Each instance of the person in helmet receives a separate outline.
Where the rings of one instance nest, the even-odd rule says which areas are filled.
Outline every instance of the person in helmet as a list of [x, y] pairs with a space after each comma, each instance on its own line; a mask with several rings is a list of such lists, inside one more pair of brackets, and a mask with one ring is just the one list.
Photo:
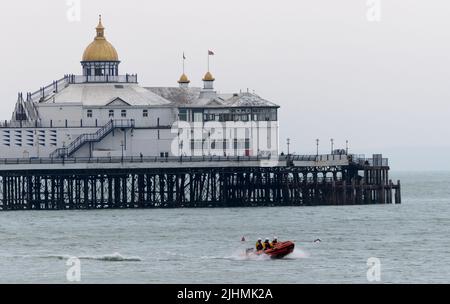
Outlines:
[[264, 249], [264, 244], [263, 246], [262, 240], [260, 237], [256, 243], [256, 247], [255, 245], [257, 251], [260, 251]]
[[278, 244], [278, 238], [275, 236], [273, 239], [272, 244], [271, 242], [272, 248]]
[[273, 248], [270, 242], [269, 238], [266, 238], [264, 244], [263, 243], [264, 247], [264, 250], [268, 250]]

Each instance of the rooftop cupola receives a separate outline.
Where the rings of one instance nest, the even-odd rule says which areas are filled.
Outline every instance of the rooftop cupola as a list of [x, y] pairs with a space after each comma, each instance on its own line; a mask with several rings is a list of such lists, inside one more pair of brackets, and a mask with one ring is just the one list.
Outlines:
[[213, 90], [214, 88], [214, 83], [215, 79], [212, 74], [208, 71], [203, 78], [204, 86], [204, 90]]
[[179, 84], [181, 88], [188, 88], [190, 81], [185, 73], [183, 73], [178, 81]]
[[117, 76], [119, 71], [118, 70], [119, 63], [120, 63], [117, 51], [114, 47], [105, 37], [105, 28], [102, 23], [102, 19], [100, 14], [99, 18], [99, 22], [96, 28], [96, 36], [93, 42], [88, 45], [84, 52], [81, 63], [83, 68], [83, 76]]
[[210, 57], [215, 55], [214, 51], [208, 50], [207, 65], [207, 72], [203, 78], [204, 85], [203, 89], [205, 90], [203, 91], [213, 91], [214, 89], [214, 83], [215, 79], [211, 73], [210, 70]]

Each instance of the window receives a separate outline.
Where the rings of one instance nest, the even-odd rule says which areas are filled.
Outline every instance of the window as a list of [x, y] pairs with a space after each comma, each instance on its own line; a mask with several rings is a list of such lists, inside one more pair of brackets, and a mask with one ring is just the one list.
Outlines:
[[95, 76], [103, 76], [104, 72], [103, 74], [103, 69], [101, 68], [95, 68]]
[[203, 111], [195, 111], [193, 114], [193, 121], [196, 122], [202, 122], [203, 120]]
[[245, 149], [248, 150], [250, 149], [250, 140], [251, 139], [247, 138], [245, 140]]
[[109, 117], [112, 117], [110, 118], [114, 117], [114, 110], [109, 110]]
[[87, 116], [88, 118], [92, 118], [93, 116], [92, 110], [87, 110]]
[[179, 112], [179, 120], [182, 121], [187, 121], [187, 109], [180, 109]]
[[148, 110], [144, 109], [143, 112], [143, 117], [148, 117]]
[[124, 118], [127, 116], [127, 111], [125, 110], [121, 110], [121, 117]]
[[214, 114], [204, 114], [204, 120], [207, 121], [213, 121], [217, 119], [215, 117], [217, 116]]

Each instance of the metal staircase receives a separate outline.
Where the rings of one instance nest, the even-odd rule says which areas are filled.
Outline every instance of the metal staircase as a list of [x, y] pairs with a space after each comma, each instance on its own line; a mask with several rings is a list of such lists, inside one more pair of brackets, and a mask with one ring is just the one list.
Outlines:
[[57, 149], [50, 154], [50, 158], [68, 158], [85, 144], [89, 142], [99, 142], [114, 130], [114, 129], [121, 128], [127, 129], [135, 127], [135, 120], [110, 120], [107, 124], [100, 128], [96, 133], [86, 134], [82, 134], [66, 147]]

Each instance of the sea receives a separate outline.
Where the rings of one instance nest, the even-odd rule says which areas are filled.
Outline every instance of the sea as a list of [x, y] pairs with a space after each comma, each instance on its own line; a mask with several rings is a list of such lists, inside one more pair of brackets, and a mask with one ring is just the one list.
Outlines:
[[[275, 284], [314, 283], [450, 283], [450, 172], [391, 172], [391, 177], [402, 182], [402, 205], [330, 206], [316, 207], [249, 208], [145, 210], [48, 211], [0, 212], [0, 283], [61, 283], [66, 284], [101, 283], [226, 283], [271, 283]], [[274, 260], [264, 257], [246, 256], [245, 249], [253, 247], [257, 238], [271, 238], [276, 236], [281, 240], [293, 240], [296, 245], [295, 251], [284, 259]]]

